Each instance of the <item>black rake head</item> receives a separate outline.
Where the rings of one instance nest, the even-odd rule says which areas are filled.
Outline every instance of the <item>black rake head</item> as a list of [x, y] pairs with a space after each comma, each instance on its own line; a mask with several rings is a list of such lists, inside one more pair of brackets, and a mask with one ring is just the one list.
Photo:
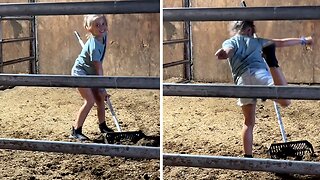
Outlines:
[[106, 143], [112, 144], [117, 143], [119, 143], [123, 141], [129, 141], [133, 143], [137, 143], [138, 141], [146, 136], [142, 131], [133, 131], [131, 132], [116, 132], [106, 133], [105, 136]]
[[148, 146], [160, 147], [160, 136], [148, 136], [145, 134], [140, 130], [141, 131], [122, 132], [117, 132], [103, 133], [99, 138], [99, 143], [112, 144], [124, 144], [131, 145], [138, 144]]
[[303, 141], [295, 141], [283, 143], [279, 143], [271, 144], [271, 145], [268, 151], [272, 159], [286, 159], [289, 157], [295, 158], [295, 160], [302, 160], [303, 158], [306, 154], [310, 154], [312, 156], [314, 155], [314, 151], [313, 147], [311, 143], [305, 140], [301, 140]]

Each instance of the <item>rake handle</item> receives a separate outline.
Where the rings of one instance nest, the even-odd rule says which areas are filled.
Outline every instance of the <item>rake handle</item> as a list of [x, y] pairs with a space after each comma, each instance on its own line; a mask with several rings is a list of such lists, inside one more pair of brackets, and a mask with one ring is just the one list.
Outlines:
[[118, 122], [118, 120], [112, 106], [110, 98], [108, 97], [106, 101], [106, 102], [108, 105], [111, 112], [112, 116], [117, 128], [118, 132], [122, 132], [122, 131]]
[[275, 110], [276, 112], [277, 117], [280, 128], [281, 133], [283, 141], [286, 143], [287, 141], [287, 137], [285, 132], [284, 127], [280, 113], [279, 107], [278, 106], [275, 101], [273, 101]]
[[241, 1], [240, 6], [243, 7], [247, 7], [245, 1], [243, 1], [245, 0]]
[[74, 31], [75, 34], [82, 48], [84, 47], [84, 44], [80, 37], [79, 33], [76, 31]]

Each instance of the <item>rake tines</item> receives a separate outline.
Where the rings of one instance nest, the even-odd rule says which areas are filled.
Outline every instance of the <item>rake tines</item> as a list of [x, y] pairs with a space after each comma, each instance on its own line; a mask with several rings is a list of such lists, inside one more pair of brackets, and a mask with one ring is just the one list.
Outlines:
[[112, 144], [117, 143], [119, 143], [125, 141], [129, 141], [133, 143], [137, 143], [138, 141], [147, 136], [141, 131], [133, 131], [131, 132], [116, 132], [106, 133], [105, 136], [106, 143]]
[[146, 135], [140, 130], [141, 131], [122, 132], [114, 132], [106, 133], [102, 134], [99, 138], [99, 143], [114, 144], [124, 144], [131, 145], [136, 144], [134, 145], [150, 146], [159, 147], [160, 145], [160, 136], [150, 136]]
[[298, 160], [301, 160], [306, 153], [308, 153], [312, 155], [314, 154], [314, 150], [312, 144], [309, 142], [305, 140], [301, 141], [295, 141], [283, 143], [280, 143], [272, 144], [268, 150], [271, 157], [271, 158], [276, 159], [287, 159], [288, 157], [292, 157]]

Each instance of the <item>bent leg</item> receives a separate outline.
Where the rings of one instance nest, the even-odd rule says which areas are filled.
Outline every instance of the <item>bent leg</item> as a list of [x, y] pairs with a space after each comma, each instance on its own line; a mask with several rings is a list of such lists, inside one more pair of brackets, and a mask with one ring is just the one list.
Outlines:
[[75, 129], [79, 129], [77, 128], [82, 127], [87, 116], [94, 104], [94, 98], [92, 90], [89, 88], [78, 88], [79, 93], [80, 93], [84, 100], [84, 103], [80, 108], [78, 112], [74, 126]]
[[99, 125], [100, 132], [102, 133], [115, 132], [110, 128], [108, 127], [105, 121], [105, 105], [104, 101], [106, 100], [107, 96], [106, 91], [103, 89], [93, 89], [93, 92], [96, 104], [97, 104], [97, 110]]
[[93, 89], [92, 89], [94, 97], [97, 107], [97, 112], [99, 123], [100, 124], [104, 122], [105, 122], [105, 101], [104, 103], [105, 99], [105, 92], [103, 92], [96, 88], [95, 88]]
[[254, 104], [250, 104], [242, 106], [242, 109], [244, 117], [244, 122], [242, 130], [242, 135], [244, 151], [245, 155], [252, 155], [253, 137], [253, 130], [255, 123], [255, 117], [256, 105]]
[[[277, 58], [276, 57], [276, 49], [275, 44], [272, 44], [268, 46], [263, 48], [263, 52], [265, 60], [269, 67], [273, 80], [275, 85], [287, 85], [287, 82], [285, 77], [282, 72], [281, 68], [279, 67]], [[280, 100], [276, 100], [282, 107], [286, 107], [290, 105], [291, 103], [292, 102], [288, 99], [278, 99]]]
[[[280, 67], [270, 67], [270, 71], [275, 85], [287, 85], [287, 82], [284, 76]], [[279, 99], [275, 101], [277, 102], [283, 107], [288, 107], [291, 103], [292, 102], [288, 99]]]

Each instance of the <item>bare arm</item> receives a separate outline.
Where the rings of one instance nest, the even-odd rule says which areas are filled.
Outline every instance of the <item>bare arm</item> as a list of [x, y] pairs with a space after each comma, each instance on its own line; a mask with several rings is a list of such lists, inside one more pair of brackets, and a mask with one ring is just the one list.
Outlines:
[[[96, 71], [96, 75], [103, 76], [103, 71], [102, 62], [98, 61], [94, 61], [93, 63]], [[111, 97], [109, 96], [111, 95], [107, 94], [106, 90], [103, 88], [99, 88], [99, 93], [102, 93], [99, 95], [103, 96], [103, 99], [107, 100], [107, 98]]]
[[216, 57], [217, 55], [218, 59], [222, 60], [224, 59], [231, 58], [233, 56], [234, 52], [235, 51], [231, 48], [224, 48], [226, 49], [220, 48], [215, 54]]
[[273, 39], [270, 41], [274, 42], [276, 47], [282, 47], [298, 45], [311, 45], [313, 42], [313, 40], [311, 36], [303, 38], [291, 38], [277, 39]]
[[97, 75], [103, 76], [103, 70], [102, 63], [99, 61], [93, 61], [93, 62], [96, 72]]

